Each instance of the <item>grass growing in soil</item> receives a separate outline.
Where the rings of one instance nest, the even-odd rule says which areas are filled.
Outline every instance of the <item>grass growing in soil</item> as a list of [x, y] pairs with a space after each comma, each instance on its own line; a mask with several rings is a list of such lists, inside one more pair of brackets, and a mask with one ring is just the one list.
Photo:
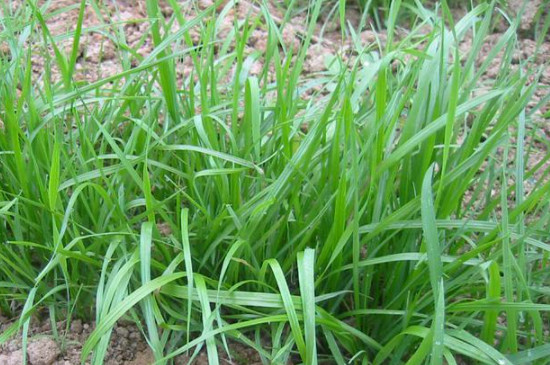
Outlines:
[[[114, 324], [122, 318], [138, 321], [158, 364], [169, 364], [177, 354], [206, 350], [211, 364], [219, 363], [233, 339], [255, 349], [265, 363], [425, 363], [548, 364], [550, 272], [548, 154], [539, 164], [528, 166], [528, 153], [541, 140], [533, 119], [541, 103], [529, 108], [541, 69], [517, 66], [517, 21], [509, 17], [510, 26], [480, 63], [482, 45], [500, 14], [495, 1], [477, 5], [455, 20], [444, 2], [434, 10], [415, 5], [416, 20], [408, 30], [397, 28], [402, 2], [393, 0], [385, 22], [384, 42], [362, 43], [357, 30], [345, 24], [342, 33], [350, 43], [345, 53], [326, 59], [326, 71], [306, 76], [302, 73], [308, 51], [319, 40], [314, 36], [323, 1], [311, 2], [298, 49], [283, 43], [281, 22], [272, 16], [266, 3], [256, 3], [259, 12], [235, 20], [231, 29], [220, 33], [220, 25], [235, 3], [215, 4], [188, 17], [182, 4], [168, 0], [174, 14], [164, 19], [155, 0], [146, 0], [148, 31], [155, 50], [145, 57], [129, 46], [120, 24], [104, 24], [93, 29], [82, 26], [84, 11], [101, 11], [104, 3], [84, 0], [75, 6], [81, 14], [73, 32], [53, 36], [47, 28], [48, 8], [30, 1], [14, 10], [4, 3], [0, 39], [10, 49], [0, 57], [0, 312], [19, 318], [0, 338], [1, 343], [16, 335], [26, 340], [31, 316], [45, 309], [53, 320], [83, 318], [97, 323], [83, 347], [82, 358], [102, 363]], [[115, 44], [121, 72], [93, 81], [78, 81], [79, 38], [92, 31], [101, 32]], [[259, 27], [268, 31], [266, 52], [244, 52], [252, 31]], [[482, 77], [498, 54], [500, 68], [495, 80]], [[184, 60], [193, 61], [190, 75], [179, 71]], [[43, 56], [43, 68], [33, 73], [32, 61]], [[459, 51], [458, 43], [471, 38], [468, 52]], [[55, 45], [68, 37], [72, 45], [65, 49]], [[252, 73], [254, 62], [261, 62], [261, 70]]]

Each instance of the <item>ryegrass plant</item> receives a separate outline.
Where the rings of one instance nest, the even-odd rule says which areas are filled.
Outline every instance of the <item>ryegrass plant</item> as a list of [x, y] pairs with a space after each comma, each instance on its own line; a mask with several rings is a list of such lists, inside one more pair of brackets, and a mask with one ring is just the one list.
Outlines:
[[[0, 311], [19, 318], [0, 338], [3, 343], [19, 332], [26, 341], [30, 317], [45, 307], [53, 321], [78, 316], [97, 323], [83, 347], [82, 360], [92, 357], [94, 364], [102, 363], [114, 324], [123, 317], [137, 321], [159, 364], [170, 363], [179, 353], [197, 354], [204, 347], [212, 364], [237, 340], [257, 350], [264, 363], [323, 362], [456, 364], [460, 361], [493, 364], [548, 364], [550, 270], [548, 157], [534, 167], [526, 163], [537, 133], [533, 109], [526, 109], [538, 86], [539, 69], [514, 67], [512, 55], [517, 50], [516, 20], [480, 64], [480, 53], [495, 13], [496, 1], [476, 6], [460, 19], [453, 19], [445, 3], [433, 11], [416, 4], [417, 20], [407, 34], [394, 35], [401, 2], [394, 0], [388, 14], [386, 45], [361, 44], [357, 30], [346, 29], [354, 46], [351, 57], [334, 57], [327, 71], [307, 78], [301, 75], [323, 1], [311, 3], [306, 30], [297, 53], [281, 44], [281, 29], [262, 2], [257, 19], [235, 20], [233, 30], [220, 35], [220, 24], [234, 3], [230, 1], [217, 11], [218, 3], [190, 18], [182, 15], [182, 5], [169, 0], [175, 14], [165, 21], [155, 0], [146, 1], [154, 52], [144, 57], [130, 47], [117, 24], [104, 24], [99, 30], [116, 44], [122, 72], [91, 82], [75, 81], [80, 36], [94, 30], [83, 26], [83, 11], [103, 11], [101, 1], [82, 0], [76, 31], [53, 37], [46, 24], [48, 8], [31, 1], [15, 10], [3, 3], [0, 39], [9, 46], [11, 57], [0, 58]], [[245, 53], [247, 38], [260, 22], [268, 34], [266, 54]], [[193, 60], [193, 72], [181, 80], [176, 75], [183, 59]], [[492, 81], [482, 77], [498, 54], [500, 60], [498, 76]], [[43, 73], [33, 73], [32, 63], [38, 52], [45, 58]], [[250, 66], [258, 58], [264, 65], [258, 76], [250, 76]], [[471, 50], [461, 54], [457, 43], [470, 36]], [[54, 45], [65, 36], [73, 39], [68, 51]], [[193, 44], [190, 31], [198, 29], [201, 42]], [[528, 194], [522, 186], [537, 177]]]

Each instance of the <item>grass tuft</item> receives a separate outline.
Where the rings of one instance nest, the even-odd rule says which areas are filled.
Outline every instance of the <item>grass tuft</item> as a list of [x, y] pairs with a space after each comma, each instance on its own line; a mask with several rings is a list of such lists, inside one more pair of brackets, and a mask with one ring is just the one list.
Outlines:
[[[548, 364], [550, 269], [548, 152], [537, 164], [530, 163], [530, 154], [540, 150], [539, 124], [546, 98], [540, 99], [542, 69], [518, 58], [518, 20], [510, 20], [509, 29], [493, 37], [492, 50], [484, 51], [491, 30], [500, 19], [498, 1], [480, 2], [458, 18], [443, 0], [432, 7], [407, 1], [387, 2], [386, 16], [375, 15], [377, 43], [365, 43], [360, 36], [366, 29], [344, 21], [352, 6], [345, 1], [332, 2], [339, 24], [340, 50], [327, 57], [323, 72], [308, 72], [312, 49], [327, 42], [316, 32], [327, 2], [314, 0], [305, 5], [292, 1], [277, 10], [268, 2], [253, 3], [240, 19], [237, 1], [217, 2], [202, 10], [196, 3], [146, 1], [146, 19], [90, 25], [84, 22], [89, 11], [104, 15], [112, 10], [100, 1], [84, 0], [52, 12], [52, 2], [15, 7], [0, 5], [0, 41], [9, 45], [9, 56], [0, 52], [0, 314], [18, 319], [0, 335], [0, 345], [19, 334], [26, 343], [31, 317], [47, 310], [54, 321], [73, 316], [97, 323], [82, 349], [82, 362], [103, 363], [115, 323], [123, 319], [136, 321], [146, 337], [158, 364], [170, 364], [183, 353], [196, 357], [203, 348], [214, 365], [230, 357], [235, 341], [255, 350], [264, 363], [429, 363]], [[113, 47], [116, 72], [89, 80], [79, 80], [82, 43], [94, 31]], [[49, 18], [72, 11], [78, 12], [74, 31], [57, 33], [50, 29]], [[137, 44], [129, 42], [125, 24], [145, 23]], [[247, 46], [257, 30], [267, 37], [265, 52]], [[366, 24], [374, 2], [364, 4], [361, 24]], [[285, 30], [299, 26], [294, 44], [289, 44]], [[548, 17], [539, 14], [540, 32], [548, 33]], [[498, 70], [493, 79], [485, 77], [496, 62]], [[153, 45], [148, 55], [139, 53], [148, 41]], [[293, 23], [295, 13], [302, 14], [302, 25]], [[538, 51], [545, 35], [537, 34]], [[68, 39], [70, 47], [57, 46]]]

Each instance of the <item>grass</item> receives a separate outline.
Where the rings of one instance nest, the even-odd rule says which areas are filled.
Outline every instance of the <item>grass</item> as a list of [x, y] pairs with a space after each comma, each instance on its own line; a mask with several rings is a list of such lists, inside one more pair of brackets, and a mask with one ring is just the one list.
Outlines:
[[[306, 77], [302, 74], [323, 1], [312, 2], [298, 51], [281, 43], [282, 30], [265, 3], [257, 3], [260, 13], [235, 22], [221, 35], [220, 24], [234, 5], [230, 0], [218, 13], [215, 5], [186, 17], [177, 1], [169, 1], [175, 12], [165, 21], [155, 0], [146, 1], [148, 29], [155, 51], [143, 57], [129, 45], [120, 25], [106, 23], [93, 30], [83, 25], [83, 11], [105, 11], [101, 2], [84, 0], [74, 8], [81, 12], [74, 32], [55, 36], [47, 29], [48, 7], [31, 1], [14, 11], [4, 2], [0, 38], [11, 50], [0, 59], [0, 275], [0, 311], [17, 319], [0, 337], [0, 344], [19, 334], [26, 341], [31, 315], [46, 312], [52, 320], [95, 319], [96, 327], [83, 346], [82, 359], [102, 364], [114, 325], [121, 317], [137, 321], [159, 364], [169, 364], [177, 354], [207, 352], [210, 363], [217, 363], [235, 340], [255, 349], [265, 363], [423, 363], [548, 364], [550, 271], [548, 155], [537, 165], [528, 164], [529, 152], [539, 144], [536, 109], [527, 108], [539, 85], [540, 69], [514, 66], [513, 53], [518, 49], [517, 20], [501, 35], [484, 61], [479, 62], [480, 52], [498, 14], [496, 1], [478, 4], [456, 20], [443, 2], [435, 11], [415, 4], [416, 21], [396, 35], [401, 1], [392, 2], [386, 23], [387, 44], [361, 44], [357, 29], [346, 26], [342, 32], [352, 43], [351, 57], [335, 56], [327, 71]], [[78, 81], [76, 64], [82, 36], [98, 30], [115, 44], [121, 72], [92, 81]], [[267, 51], [247, 53], [245, 45], [256, 26], [267, 31]], [[496, 80], [482, 77], [499, 52], [501, 59]], [[184, 61], [193, 62], [190, 76], [176, 76]], [[254, 60], [261, 60], [263, 67], [255, 77], [249, 73]], [[471, 49], [462, 53], [456, 45], [471, 36]], [[32, 63], [40, 56], [45, 60], [40, 73], [33, 72]], [[72, 41], [68, 50], [54, 46], [65, 37]], [[523, 184], [535, 180], [527, 193]]]

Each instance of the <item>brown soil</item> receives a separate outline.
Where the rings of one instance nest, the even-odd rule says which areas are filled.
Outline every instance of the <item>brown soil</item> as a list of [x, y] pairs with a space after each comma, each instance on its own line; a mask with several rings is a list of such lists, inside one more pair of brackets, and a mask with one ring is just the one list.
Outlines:
[[[27, 352], [27, 357], [29, 365], [67, 365], [80, 364], [81, 348], [93, 329], [94, 325], [77, 320], [72, 321], [67, 329], [67, 322], [58, 322], [55, 335], [48, 319], [42, 321], [32, 318], [28, 339]], [[108, 365], [148, 365], [154, 362], [153, 354], [139, 329], [133, 323], [126, 322], [117, 324], [112, 333], [108, 350], [104, 363]], [[232, 364], [262, 364], [259, 355], [253, 350], [233, 341], [229, 341], [231, 359], [220, 346], [218, 350], [221, 363]], [[0, 346], [0, 365], [21, 365], [23, 358], [22, 343], [20, 335]], [[203, 365], [208, 365], [207, 354], [202, 350], [194, 360], [192, 364]], [[174, 360], [174, 365], [184, 365], [189, 363], [190, 354], [177, 356]], [[12, 322], [0, 316], [0, 334], [4, 331]], [[86, 363], [90, 364], [90, 358]]]
[[[150, 32], [150, 24], [146, 20], [147, 14], [144, 0], [117, 0], [116, 2], [104, 1], [98, 12], [90, 6], [86, 8], [82, 29], [87, 30], [82, 34], [78, 51], [75, 76], [76, 81], [94, 81], [122, 72], [121, 61], [118, 57], [118, 44], [114, 41], [115, 25], [119, 23], [127, 46], [136, 51], [137, 55], [131, 59], [132, 66], [136, 66], [142, 58], [150, 54], [154, 47]], [[78, 18], [78, 0], [56, 0], [49, 6], [45, 17], [49, 32], [56, 40], [57, 47], [68, 55], [72, 52], [72, 37], [61, 37], [75, 31]], [[332, 26], [322, 39], [314, 37], [312, 53], [307, 56], [304, 70], [306, 74], [325, 70], [323, 55], [334, 54], [339, 46], [340, 33], [336, 26]], [[219, 27], [218, 34], [223, 35], [233, 28], [233, 22], [235, 18], [243, 19], [250, 15], [252, 20], [260, 16], [261, 9], [252, 2], [240, 1], [237, 6], [229, 10]], [[307, 32], [303, 27], [305, 20], [303, 16], [296, 16], [282, 31], [283, 42], [288, 49], [296, 50], [299, 45], [300, 37]], [[37, 76], [44, 74], [45, 57], [55, 58], [53, 48], [42, 44], [32, 44], [33, 56], [32, 60], [33, 70]], [[266, 50], [267, 31], [259, 27], [251, 35], [247, 43], [246, 55], [258, 50]], [[186, 19], [191, 19], [200, 12], [213, 4], [212, 0], [197, 0], [192, 2], [179, 0]], [[179, 61], [176, 70], [179, 81], [188, 76], [193, 66], [189, 56]], [[160, 0], [161, 12], [168, 21], [173, 14], [172, 8], [164, 0]], [[280, 22], [284, 15], [274, 4], [269, 10], [275, 22]], [[192, 42], [196, 45], [200, 39], [199, 28], [195, 27], [189, 31]], [[350, 9], [348, 21], [359, 22], [359, 14], [357, 9]], [[262, 60], [258, 60], [252, 66], [250, 71], [252, 75], [260, 73]], [[61, 80], [59, 69], [53, 68], [51, 73], [52, 81]], [[6, 54], [10, 52], [8, 45], [0, 42], [0, 54]], [[174, 21], [172, 31], [179, 28], [178, 21]], [[26, 2], [20, 0], [13, 3], [21, 6]], [[42, 0], [38, 4], [42, 4], [46, 1]], [[220, 5], [219, 12], [224, 7]]]

